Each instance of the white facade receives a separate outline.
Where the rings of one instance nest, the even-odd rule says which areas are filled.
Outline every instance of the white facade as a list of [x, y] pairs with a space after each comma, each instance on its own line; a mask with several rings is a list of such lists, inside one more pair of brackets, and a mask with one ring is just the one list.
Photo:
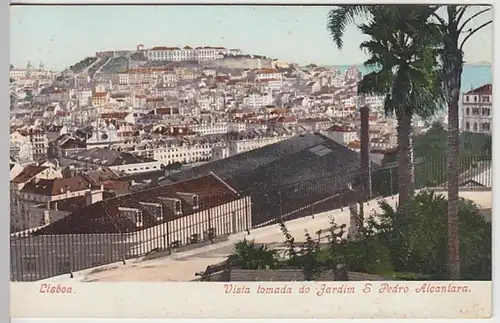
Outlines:
[[269, 136], [253, 138], [248, 138], [233, 140], [229, 141], [227, 145], [229, 152], [228, 150], [230, 156], [238, 154], [260, 148], [269, 145], [279, 142], [283, 140], [289, 139], [292, 135], [278, 135], [276, 136]]
[[213, 123], [202, 123], [191, 126], [191, 130], [198, 133], [202, 135], [215, 134], [227, 133], [228, 131], [228, 126], [227, 122], [217, 122]]
[[126, 173], [127, 174], [135, 174], [139, 173], [152, 171], [161, 169], [161, 162], [155, 160], [155, 161], [132, 164], [113, 166], [109, 166], [109, 170], [110, 169], [114, 171], [118, 174]]
[[47, 158], [48, 140], [45, 131], [38, 129], [28, 129], [30, 130], [16, 131], [10, 134], [10, 154], [13, 159], [23, 163], [26, 162], [41, 160]]
[[167, 147], [160, 147], [156, 148], [153, 152], [153, 159], [158, 160], [160, 163], [165, 165], [177, 163], [192, 163], [205, 160], [212, 158], [212, 146], [208, 143], [198, 143], [200, 144], [186, 145], [179, 145]]
[[79, 90], [75, 91], [74, 92], [74, 96], [77, 101], [77, 102], [80, 107], [87, 106], [91, 103], [92, 93], [92, 91], [90, 90], [85, 90], [77, 91]]
[[352, 142], [358, 139], [358, 137], [357, 133], [354, 129], [345, 127], [346, 128], [338, 127], [332, 127], [326, 131], [326, 136], [333, 140], [334, 141], [345, 146], [351, 142]]
[[187, 46], [181, 49], [177, 47], [155, 47], [147, 51], [147, 59], [154, 61], [176, 61], [199, 60], [213, 60], [217, 59], [218, 55], [218, 51], [216, 48], [208, 47], [199, 47], [194, 49]]
[[87, 148], [105, 147], [109, 146], [114, 143], [121, 141], [118, 135], [116, 128], [111, 124], [107, 125], [100, 120], [99, 120], [93, 124], [94, 129], [91, 137], [87, 141]]
[[271, 94], [264, 95], [259, 93], [252, 93], [247, 96], [247, 97], [243, 98], [243, 105], [244, 105], [251, 108], [259, 108], [263, 106], [272, 104], [273, 100], [273, 98]]
[[466, 93], [463, 95], [462, 108], [462, 116], [461, 125], [462, 131], [491, 134], [492, 128], [492, 89], [491, 85], [486, 85]]
[[257, 81], [264, 80], [281, 80], [283, 79], [283, 75], [277, 71], [269, 70], [258, 71], [255, 77]]

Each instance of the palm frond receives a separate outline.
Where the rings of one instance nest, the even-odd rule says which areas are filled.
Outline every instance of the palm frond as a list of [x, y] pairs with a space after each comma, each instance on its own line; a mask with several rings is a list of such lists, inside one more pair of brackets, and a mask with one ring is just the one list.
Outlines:
[[347, 25], [353, 23], [358, 16], [369, 16], [372, 6], [364, 5], [342, 5], [344, 6], [339, 6], [329, 11], [327, 19], [327, 28], [333, 40], [339, 49], [342, 49], [343, 45], [343, 38]]

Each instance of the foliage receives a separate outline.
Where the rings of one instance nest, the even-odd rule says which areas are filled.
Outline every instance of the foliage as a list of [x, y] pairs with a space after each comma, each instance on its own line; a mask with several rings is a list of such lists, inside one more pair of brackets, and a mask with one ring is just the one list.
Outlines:
[[166, 168], [164, 169], [171, 170], [177, 170], [181, 169], [183, 165], [181, 164], [183, 163], [177, 162], [173, 162], [175, 163], [170, 163], [164, 167]]
[[278, 267], [277, 251], [271, 250], [265, 245], [256, 245], [254, 241], [249, 241], [245, 239], [235, 244], [232, 254], [228, 257], [227, 261], [231, 266], [243, 269], [274, 269]]
[[[435, 187], [447, 182], [447, 132], [441, 123], [434, 123], [427, 132], [414, 136], [414, 152], [417, 162], [415, 168], [415, 178], [416, 188], [431, 187]], [[480, 160], [491, 160], [491, 135], [465, 132], [460, 134], [459, 174], [463, 173]], [[373, 191], [383, 196], [390, 196], [398, 193], [398, 179], [395, 166], [396, 156], [395, 152], [384, 155], [383, 164], [383, 169], [372, 172]]]
[[81, 72], [82, 71], [96, 61], [98, 59], [95, 57], [86, 57], [86, 58], [79, 62], [73, 65], [69, 68], [72, 72], [77, 73]]
[[362, 33], [370, 37], [370, 39], [361, 43], [360, 48], [369, 54], [369, 58], [364, 65], [375, 71], [364, 76], [359, 86], [359, 92], [364, 93], [386, 95], [385, 104], [386, 113], [391, 114], [401, 109], [400, 113], [416, 114], [426, 117], [432, 116], [436, 111], [442, 107], [443, 97], [439, 70], [436, 69], [439, 50], [439, 30], [433, 25], [425, 23], [433, 12], [424, 6], [414, 6], [386, 5], [376, 10], [369, 24], [362, 24], [358, 27]]
[[[339, 265], [344, 265], [351, 271], [370, 273], [391, 279], [406, 280], [445, 280], [450, 279], [447, 264], [447, 200], [442, 195], [429, 191], [421, 191], [410, 202], [410, 217], [402, 217], [393, 207], [383, 200], [379, 202], [381, 212], [367, 217], [362, 239], [356, 240], [349, 239], [346, 234], [346, 225], [338, 226], [332, 218], [328, 232], [317, 231], [315, 240], [306, 230], [305, 242], [298, 244], [283, 222], [279, 225], [285, 239], [285, 255], [280, 259], [276, 250], [270, 250], [264, 245], [257, 245], [252, 241], [243, 240], [237, 243], [227, 261], [231, 266], [245, 269], [266, 269], [293, 268], [302, 270], [306, 280], [315, 280], [322, 272], [334, 270]], [[460, 198], [459, 202], [461, 270], [463, 280], [491, 280], [492, 231], [490, 223], [486, 222], [478, 206], [469, 201]], [[327, 244], [322, 244], [322, 236], [328, 234]]]
[[289, 232], [285, 224], [281, 221], [280, 228], [285, 238], [286, 258], [284, 265], [288, 267], [299, 268], [303, 271], [306, 280], [312, 280], [324, 269], [325, 265], [329, 263], [329, 257], [324, 258], [325, 253], [322, 253], [320, 247], [320, 240], [321, 232], [317, 232], [318, 238], [315, 242], [308, 232], [305, 233], [305, 243], [298, 246], [295, 245], [295, 239]]
[[[434, 279], [443, 280], [449, 279], [447, 264], [447, 244], [448, 240], [447, 217], [447, 200], [441, 195], [424, 191], [416, 195], [411, 204], [410, 210], [411, 216], [403, 219], [386, 201], [380, 202], [382, 212], [378, 215], [378, 222], [373, 216], [368, 220], [370, 228], [388, 248], [396, 271], [401, 272], [414, 272], [428, 275]], [[478, 206], [469, 201], [460, 198], [458, 215], [460, 220], [459, 230], [462, 273], [461, 279], [491, 279], [491, 225], [486, 222]]]

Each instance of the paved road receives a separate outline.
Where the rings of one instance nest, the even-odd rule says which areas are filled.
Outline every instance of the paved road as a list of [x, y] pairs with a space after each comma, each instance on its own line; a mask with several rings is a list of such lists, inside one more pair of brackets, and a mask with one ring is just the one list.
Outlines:
[[[234, 235], [227, 241], [187, 251], [170, 256], [146, 261], [129, 262], [125, 265], [121, 264], [109, 265], [107, 269], [96, 272], [96, 270], [89, 270], [75, 274], [75, 279], [82, 281], [96, 281], [100, 282], [113, 281], [187, 281], [195, 279], [194, 273], [205, 270], [207, 266], [224, 261], [231, 252], [235, 242], [239, 241], [245, 237], [249, 240], [270, 245], [283, 243], [284, 239], [278, 225], [270, 226], [253, 230], [250, 235], [243, 233]], [[349, 210], [345, 208], [326, 212], [311, 217], [299, 219], [287, 222], [287, 227], [298, 243], [304, 240], [305, 229], [312, 235], [319, 230], [324, 230], [330, 228], [330, 220], [332, 216], [338, 225], [345, 224], [349, 226]], [[474, 201], [483, 208], [491, 208], [491, 192], [461, 192], [460, 196]], [[366, 215], [380, 210], [376, 201], [372, 200], [364, 205]], [[397, 200], [397, 196], [386, 198], [387, 202], [394, 206]], [[67, 280], [67, 277], [50, 279], [53, 280]]]

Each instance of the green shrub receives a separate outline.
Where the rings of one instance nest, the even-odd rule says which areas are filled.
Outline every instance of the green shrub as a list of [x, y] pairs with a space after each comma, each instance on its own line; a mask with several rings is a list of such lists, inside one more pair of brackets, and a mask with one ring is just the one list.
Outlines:
[[[447, 202], [446, 198], [433, 192], [423, 191], [416, 195], [411, 203], [409, 216], [404, 218], [385, 202], [381, 202], [382, 213], [377, 215], [381, 218], [381, 223], [377, 224], [372, 219], [370, 226], [387, 246], [397, 272], [413, 272], [429, 275], [438, 279], [448, 280], [448, 272], [447, 261], [448, 257]], [[491, 279], [491, 225], [485, 221], [479, 207], [472, 202], [460, 198], [458, 207], [459, 225], [460, 258], [461, 262], [461, 279], [487, 280]]]

